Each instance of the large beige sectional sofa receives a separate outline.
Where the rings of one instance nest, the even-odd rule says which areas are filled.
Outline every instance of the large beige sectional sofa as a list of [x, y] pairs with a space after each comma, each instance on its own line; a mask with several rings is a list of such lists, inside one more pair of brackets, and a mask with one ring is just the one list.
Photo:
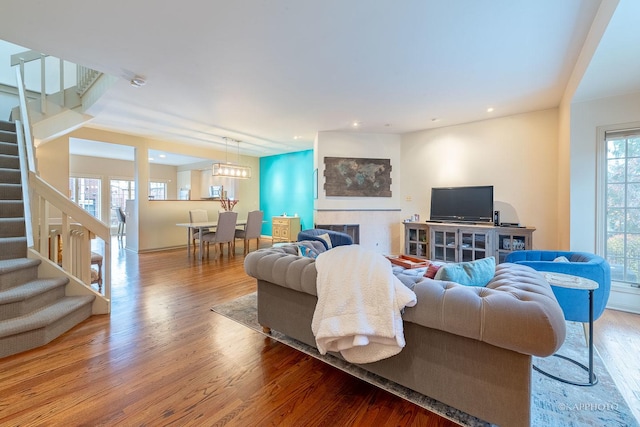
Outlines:
[[[529, 267], [513, 264], [501, 264], [496, 267], [495, 275], [486, 287], [472, 287], [396, 272], [398, 277], [416, 293], [418, 304], [405, 309], [403, 320], [406, 346], [398, 355], [360, 367], [486, 421], [503, 426], [530, 426], [532, 356], [550, 356], [563, 344], [566, 332], [564, 316], [548, 284], [540, 274]], [[315, 347], [311, 324], [317, 300], [315, 259], [298, 255], [298, 247], [293, 245], [263, 249], [248, 254], [245, 260], [245, 272], [257, 279], [258, 321], [263, 327], [275, 330]], [[344, 270], [350, 266], [335, 266]]]

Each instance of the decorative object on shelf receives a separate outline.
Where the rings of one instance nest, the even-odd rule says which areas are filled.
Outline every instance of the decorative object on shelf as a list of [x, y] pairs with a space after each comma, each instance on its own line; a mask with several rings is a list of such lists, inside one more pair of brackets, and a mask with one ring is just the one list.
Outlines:
[[237, 144], [238, 149], [237, 158], [237, 163], [232, 163], [228, 161], [228, 138], [224, 138], [225, 142], [225, 151], [226, 163], [214, 163], [212, 166], [212, 175], [215, 176], [244, 179], [251, 178], [251, 167], [238, 164], [240, 163], [239, 145], [240, 141], [234, 140]]
[[503, 238], [503, 249], [507, 250], [511, 250], [511, 239], [509, 238]]
[[365, 197], [391, 197], [391, 166], [390, 159], [356, 158], [324, 157], [325, 169], [325, 187], [326, 196]]
[[235, 206], [239, 201], [240, 200], [233, 199], [221, 198], [220, 200], [222, 208], [226, 211], [232, 211]]

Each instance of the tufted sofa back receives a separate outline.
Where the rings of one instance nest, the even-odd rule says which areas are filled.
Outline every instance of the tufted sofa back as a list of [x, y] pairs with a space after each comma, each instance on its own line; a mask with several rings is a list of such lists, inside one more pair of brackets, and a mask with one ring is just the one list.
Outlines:
[[[419, 301], [415, 307], [406, 308], [403, 317], [405, 321], [463, 336], [522, 353], [545, 357], [552, 354], [565, 342], [566, 326], [562, 311], [549, 285], [540, 274], [528, 267], [514, 264], [501, 264], [496, 267], [495, 276], [486, 287], [470, 287], [451, 282], [439, 281], [417, 276], [400, 277], [402, 282], [413, 289]], [[296, 255], [295, 244], [276, 248], [262, 249], [248, 254], [244, 264], [247, 274], [257, 279], [316, 296], [316, 282], [317, 272], [314, 259]], [[348, 268], [348, 266], [337, 266], [337, 268]]]
[[529, 267], [504, 263], [498, 265], [493, 279], [484, 287], [463, 286], [453, 282], [441, 281], [425, 278], [418, 280], [414, 288], [418, 301], [416, 307], [405, 308], [404, 320], [474, 339], [519, 352], [544, 357], [552, 354], [563, 344], [566, 333], [566, 326], [563, 314], [548, 284], [541, 275]]

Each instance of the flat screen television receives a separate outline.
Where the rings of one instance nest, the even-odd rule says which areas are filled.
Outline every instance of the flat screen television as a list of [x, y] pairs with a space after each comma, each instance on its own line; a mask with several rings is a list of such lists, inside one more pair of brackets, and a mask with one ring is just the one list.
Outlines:
[[452, 187], [432, 188], [431, 193], [431, 205], [430, 220], [435, 221], [474, 222], [493, 222], [493, 186], [468, 186], [466, 187]]

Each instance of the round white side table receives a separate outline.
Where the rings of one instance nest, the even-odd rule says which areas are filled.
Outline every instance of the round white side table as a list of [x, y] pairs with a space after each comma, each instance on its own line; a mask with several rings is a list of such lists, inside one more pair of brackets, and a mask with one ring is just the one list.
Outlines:
[[568, 357], [556, 353], [552, 356], [558, 357], [573, 363], [588, 372], [588, 382], [577, 382], [568, 380], [551, 374], [533, 365], [535, 370], [549, 377], [565, 383], [580, 386], [592, 386], [599, 382], [593, 370], [593, 291], [599, 287], [597, 282], [586, 278], [562, 273], [550, 272], [541, 272], [544, 277], [551, 286], [580, 290], [587, 290], [589, 293], [589, 353], [588, 367]]

